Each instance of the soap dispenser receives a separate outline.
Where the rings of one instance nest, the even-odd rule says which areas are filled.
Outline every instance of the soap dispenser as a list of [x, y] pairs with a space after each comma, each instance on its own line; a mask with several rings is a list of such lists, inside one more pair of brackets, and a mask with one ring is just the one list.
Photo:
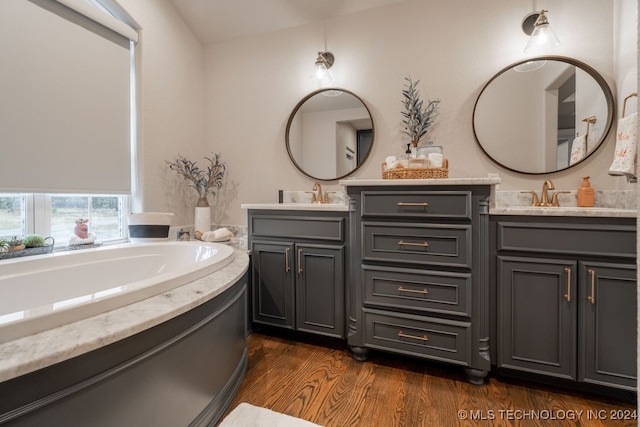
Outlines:
[[595, 190], [590, 186], [589, 175], [582, 178], [583, 180], [580, 187], [577, 192], [577, 205], [580, 207], [594, 207], [595, 203]]

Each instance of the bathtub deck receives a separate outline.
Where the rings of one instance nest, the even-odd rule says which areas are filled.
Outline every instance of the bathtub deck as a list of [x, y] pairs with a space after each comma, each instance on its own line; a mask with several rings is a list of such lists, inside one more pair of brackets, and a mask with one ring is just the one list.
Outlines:
[[8, 380], [71, 358], [123, 339], [173, 318], [200, 305], [223, 292], [236, 282], [248, 270], [249, 258], [246, 251], [235, 249], [231, 263], [212, 274], [179, 287], [132, 304], [46, 331], [0, 344], [0, 382]]

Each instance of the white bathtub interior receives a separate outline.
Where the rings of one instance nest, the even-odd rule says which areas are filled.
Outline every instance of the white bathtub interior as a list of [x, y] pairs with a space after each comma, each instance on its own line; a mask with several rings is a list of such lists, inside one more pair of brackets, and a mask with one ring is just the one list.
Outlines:
[[0, 300], [0, 342], [5, 342], [79, 320], [162, 293], [208, 275], [229, 264], [232, 260], [233, 248], [223, 244], [196, 242], [161, 242], [156, 243], [128, 244], [20, 258], [0, 262], [0, 290], [3, 296]]

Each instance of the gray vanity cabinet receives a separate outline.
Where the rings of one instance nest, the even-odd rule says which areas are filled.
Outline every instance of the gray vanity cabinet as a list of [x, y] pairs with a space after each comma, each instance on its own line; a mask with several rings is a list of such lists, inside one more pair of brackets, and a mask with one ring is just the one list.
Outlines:
[[634, 219], [607, 218], [573, 218], [505, 217], [491, 219], [495, 226], [497, 313], [497, 367], [627, 390], [635, 390], [636, 385], [637, 281], [635, 260], [636, 244]]
[[579, 341], [578, 380], [584, 382], [618, 387], [630, 390], [636, 390], [637, 374], [636, 358], [637, 348], [637, 274], [635, 265], [586, 262], [580, 265], [580, 277], [584, 278], [579, 289], [581, 297], [579, 304]]
[[532, 257], [528, 258], [498, 256], [499, 283], [499, 314], [500, 318], [498, 347], [500, 351], [497, 362], [499, 367], [522, 370], [534, 373], [541, 373], [576, 380], [577, 326], [577, 304], [570, 302], [572, 289], [574, 301], [576, 297], [577, 262], [563, 259], [549, 260]]
[[345, 310], [344, 306], [346, 245], [345, 241], [346, 213], [324, 212], [255, 211], [249, 210], [249, 235], [252, 254], [252, 322], [340, 338], [345, 338]]
[[459, 365], [465, 368], [469, 382], [481, 385], [490, 368], [488, 333], [489, 316], [488, 305], [488, 201], [490, 186], [476, 185], [438, 185], [405, 185], [399, 180], [392, 185], [349, 186], [347, 191], [352, 203], [351, 218], [352, 265], [349, 289], [349, 322], [348, 341], [356, 360], [366, 360], [369, 350], [373, 349]]

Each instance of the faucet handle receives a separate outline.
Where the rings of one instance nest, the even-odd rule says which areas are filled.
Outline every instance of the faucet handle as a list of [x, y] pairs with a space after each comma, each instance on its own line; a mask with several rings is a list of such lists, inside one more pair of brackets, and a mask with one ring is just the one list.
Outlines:
[[560, 207], [558, 196], [560, 194], [570, 194], [570, 191], [557, 191], [552, 194], [551, 206], [556, 207]]
[[526, 194], [532, 194], [531, 205], [532, 206], [540, 206], [540, 203], [537, 195], [535, 191], [521, 191], [521, 193]]

